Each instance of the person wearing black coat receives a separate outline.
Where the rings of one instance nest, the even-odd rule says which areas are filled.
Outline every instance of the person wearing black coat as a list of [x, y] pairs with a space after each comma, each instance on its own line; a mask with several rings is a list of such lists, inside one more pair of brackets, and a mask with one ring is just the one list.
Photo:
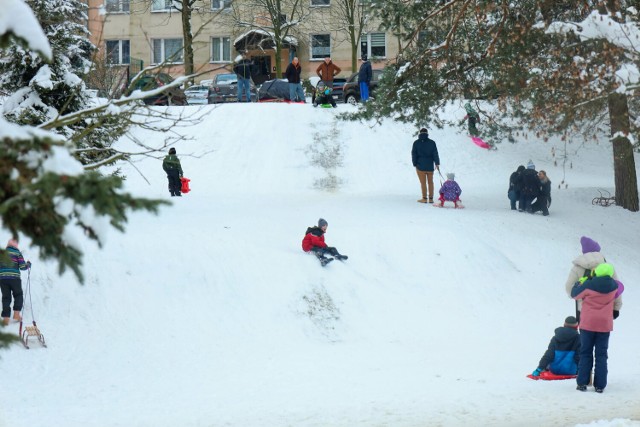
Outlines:
[[539, 193], [535, 202], [531, 206], [529, 212], [534, 213], [540, 211], [542, 211], [544, 217], [549, 215], [548, 209], [551, 203], [551, 182], [548, 178], [545, 171], [542, 170], [538, 172], [539, 184]]
[[[433, 177], [435, 168], [439, 171], [440, 160], [436, 144], [433, 140], [429, 139], [427, 128], [422, 128], [419, 133], [418, 139], [413, 143], [412, 152], [412, 163], [415, 168], [420, 182], [422, 194], [422, 198], [417, 201], [420, 203], [433, 203], [434, 188]], [[427, 197], [427, 182], [428, 184], [428, 200]]]
[[242, 102], [242, 97], [245, 93], [246, 102], [251, 102], [251, 78], [254, 68], [253, 63], [244, 55], [242, 55], [238, 62], [233, 68], [234, 73], [237, 75], [237, 96], [238, 102]]
[[301, 84], [301, 67], [299, 63], [299, 59], [296, 57], [294, 57], [291, 63], [287, 67], [285, 73], [285, 77], [288, 81], [289, 85], [289, 100], [296, 102], [305, 102], [305, 98], [304, 91]]
[[510, 199], [511, 210], [516, 210], [516, 202], [520, 200], [520, 196], [522, 185], [522, 173], [525, 169], [526, 166], [520, 165], [515, 172], [512, 173], [509, 180], [508, 198]]
[[533, 201], [538, 196], [540, 189], [540, 183], [535, 166], [532, 161], [529, 161], [526, 169], [521, 172], [522, 180], [522, 184], [520, 196], [519, 210], [520, 212], [529, 211]]
[[369, 87], [372, 77], [372, 67], [370, 63], [366, 54], [362, 54], [362, 59], [363, 63], [362, 63], [358, 73], [358, 78], [360, 90], [360, 98], [362, 102], [366, 102], [369, 98]]

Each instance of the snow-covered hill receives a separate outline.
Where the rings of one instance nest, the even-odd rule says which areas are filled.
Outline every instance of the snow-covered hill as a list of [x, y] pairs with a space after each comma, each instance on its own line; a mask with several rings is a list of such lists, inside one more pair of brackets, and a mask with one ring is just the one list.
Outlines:
[[[102, 251], [87, 242], [85, 263], [86, 285], [80, 286], [70, 273], [58, 278], [54, 264], [39, 262], [24, 240], [25, 256], [33, 261], [31, 288], [34, 313], [50, 347], [26, 350], [18, 345], [0, 354], [0, 376], [5, 391], [0, 402], [0, 427], [258, 426], [570, 426], [602, 419], [606, 425], [640, 425], [640, 341], [637, 337], [640, 299], [634, 289], [640, 275], [637, 259], [640, 216], [616, 207], [602, 208], [590, 204], [598, 189], [613, 191], [612, 156], [608, 141], [586, 145], [576, 141], [568, 146], [566, 170], [562, 166], [563, 144], [529, 139], [488, 152], [473, 145], [461, 129], [431, 129], [430, 134], [438, 144], [443, 172], [455, 172], [466, 210], [440, 209], [416, 203], [421, 193], [409, 151], [418, 129], [390, 122], [379, 125], [338, 121], [335, 115], [352, 107], [344, 105], [335, 110], [313, 109], [310, 105], [234, 104], [202, 107], [211, 112], [202, 123], [182, 130], [194, 139], [176, 146], [193, 191], [155, 215], [132, 214], [126, 234], [111, 232]], [[582, 234], [596, 239], [625, 284], [624, 305], [610, 340], [609, 385], [604, 394], [576, 392], [574, 381], [534, 382], [524, 377], [536, 367], [554, 330], [575, 308], [563, 289], [573, 259], [579, 254]], [[553, 202], [549, 218], [511, 211], [506, 195], [510, 173], [530, 159], [551, 178]], [[161, 161], [147, 158], [123, 167], [128, 189], [145, 196], [169, 199]], [[329, 223], [326, 241], [350, 257], [346, 263], [334, 262], [325, 268], [300, 249], [303, 232], [323, 216]], [[160, 141], [160, 136], [136, 131], [142, 141]], [[446, 114], [463, 117], [463, 110], [452, 107]]]

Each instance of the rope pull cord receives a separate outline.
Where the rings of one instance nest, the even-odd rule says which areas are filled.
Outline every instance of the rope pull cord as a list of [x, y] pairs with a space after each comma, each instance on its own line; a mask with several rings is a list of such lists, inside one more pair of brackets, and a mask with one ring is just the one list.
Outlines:
[[[30, 265], [27, 270], [28, 272], [27, 279], [26, 292], [29, 302], [28, 304], [30, 309], [31, 315], [31, 319], [34, 326], [36, 326], [31, 293], [30, 275], [31, 269]], [[19, 327], [19, 336], [22, 337], [23, 327], [23, 323], [25, 316], [25, 311], [27, 304], [24, 304], [23, 307], [22, 314]]]

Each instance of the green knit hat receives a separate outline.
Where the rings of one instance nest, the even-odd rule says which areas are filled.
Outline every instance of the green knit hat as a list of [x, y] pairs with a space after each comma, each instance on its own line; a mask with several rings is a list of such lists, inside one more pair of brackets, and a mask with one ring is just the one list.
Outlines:
[[606, 276], [612, 277], [614, 273], [614, 269], [612, 265], [607, 263], [603, 263], [599, 265], [598, 265], [595, 270], [595, 276], [599, 277], [603, 277]]

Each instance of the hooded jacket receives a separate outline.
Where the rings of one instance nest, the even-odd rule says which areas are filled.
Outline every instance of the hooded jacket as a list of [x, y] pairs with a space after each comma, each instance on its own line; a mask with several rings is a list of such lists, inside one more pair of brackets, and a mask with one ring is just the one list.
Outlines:
[[580, 340], [580, 336], [576, 328], [563, 326], [555, 329], [554, 335], [551, 339], [548, 348], [540, 360], [538, 368], [542, 370], [549, 368], [552, 373], [559, 375], [575, 375], [577, 371], [577, 365], [579, 360]]
[[462, 191], [460, 187], [455, 180], [446, 180], [439, 191], [445, 201], [457, 201]]
[[609, 332], [613, 330], [613, 318], [614, 302], [615, 296], [618, 286], [612, 276], [613, 272], [609, 275], [602, 275], [599, 271], [602, 266], [610, 266], [607, 264], [603, 264], [596, 268], [596, 276], [588, 279], [581, 284], [577, 281], [573, 287], [571, 293], [572, 298], [583, 300], [580, 319], [580, 329], [594, 332]]
[[[572, 261], [572, 266], [569, 275], [565, 284], [566, 291], [568, 296], [572, 297], [571, 292], [575, 283], [584, 276], [587, 270], [593, 271], [599, 265], [606, 262], [604, 256], [599, 252], [589, 252], [580, 255]], [[613, 309], [619, 311], [622, 305], [622, 299], [620, 295], [615, 299]], [[582, 301], [578, 299], [578, 310], [581, 311]], [[613, 279], [618, 280], [618, 275], [614, 272]]]
[[414, 167], [421, 171], [433, 172], [436, 166], [440, 166], [440, 161], [436, 143], [430, 139], [427, 133], [420, 133], [417, 140], [413, 142], [412, 153], [412, 162]]
[[302, 241], [302, 247], [303, 251], [308, 252], [314, 247], [318, 247], [322, 248], [327, 247], [324, 238], [324, 232], [318, 225], [313, 227], [308, 227], [305, 235]]

